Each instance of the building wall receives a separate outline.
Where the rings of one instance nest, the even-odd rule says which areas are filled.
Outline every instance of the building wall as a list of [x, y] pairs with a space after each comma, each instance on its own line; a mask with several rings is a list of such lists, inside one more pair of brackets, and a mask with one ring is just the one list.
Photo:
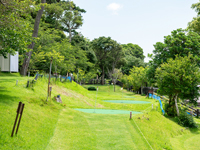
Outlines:
[[5, 58], [2, 56], [0, 56], [0, 65], [1, 71], [12, 72], [18, 72], [18, 53], [17, 51], [16, 55], [13, 56], [9, 54], [8, 53], [7, 58]]
[[19, 65], [18, 60], [18, 52], [15, 52], [17, 53], [13, 56], [14, 55], [10, 55], [10, 71], [13, 72], [18, 72], [18, 65], [19, 67], [18, 63]]
[[5, 58], [2, 56], [0, 56], [0, 65], [1, 71], [10, 71], [10, 58], [8, 53], [7, 58]]

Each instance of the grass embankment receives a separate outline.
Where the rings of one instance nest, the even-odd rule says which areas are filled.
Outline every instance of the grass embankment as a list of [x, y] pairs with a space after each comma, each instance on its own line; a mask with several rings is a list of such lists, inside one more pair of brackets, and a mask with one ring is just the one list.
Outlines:
[[[186, 129], [178, 125], [170, 119], [163, 117], [160, 112], [155, 110], [157, 103], [155, 100], [146, 98], [126, 91], [126, 90], [121, 91], [120, 87], [116, 87], [116, 92], [113, 92], [113, 86], [99, 86], [99, 88], [96, 107], [103, 109], [114, 109], [140, 111], [144, 113], [140, 115], [134, 115], [133, 120], [129, 120], [129, 115], [114, 115], [92, 114], [80, 112], [73, 109], [74, 108], [94, 108], [96, 96], [96, 91], [90, 92], [75, 83], [62, 83], [58, 82], [52, 85], [53, 86], [52, 97], [60, 94], [64, 104], [60, 104], [54, 101], [50, 101], [46, 102], [47, 92], [47, 79], [39, 80], [36, 83], [33, 88], [26, 88], [25, 86], [28, 78], [15, 75], [10, 75], [0, 74], [0, 145], [0, 149], [31, 149], [35, 150], [42, 149], [99, 149], [151, 149], [142, 135], [134, 122], [135, 121], [150, 144], [155, 149], [187, 149], [198, 148], [200, 145], [197, 139], [200, 138], [199, 129], [193, 130]], [[18, 134], [12, 138], [10, 137], [13, 125], [15, 119], [17, 106], [19, 101], [25, 102], [25, 107]], [[138, 100], [149, 101], [154, 104], [154, 110], [150, 109], [152, 104], [118, 104], [105, 102], [101, 100], [122, 100]], [[18, 80], [18, 85], [16, 85], [16, 80]], [[124, 98], [126, 96], [131, 96], [128, 98]]]

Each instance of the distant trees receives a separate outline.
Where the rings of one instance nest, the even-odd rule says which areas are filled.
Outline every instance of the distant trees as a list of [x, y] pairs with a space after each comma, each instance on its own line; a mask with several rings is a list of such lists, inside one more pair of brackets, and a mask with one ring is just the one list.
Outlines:
[[141, 94], [143, 94], [142, 87], [143, 87], [145, 82], [147, 82], [146, 73], [146, 68], [142, 67], [136, 67], [134, 66], [130, 71], [130, 75], [128, 77], [129, 82], [132, 87], [133, 85], [133, 90], [135, 91], [139, 91], [140, 87], [141, 89]]
[[94, 39], [92, 42], [92, 47], [96, 55], [97, 60], [97, 64], [100, 68], [102, 72], [102, 79], [101, 84], [104, 84], [104, 78], [106, 69], [112, 73], [110, 74], [112, 74], [117, 64], [123, 56], [123, 53], [121, 45], [117, 43], [117, 42], [113, 40], [109, 37], [99, 37], [98, 39]]
[[85, 13], [87, 12], [83, 9], [82, 9], [75, 5], [73, 1], [70, 1], [66, 2], [62, 2], [64, 3], [62, 7], [64, 8], [64, 13], [60, 21], [61, 21], [61, 23], [66, 30], [69, 34], [69, 42], [71, 42], [72, 34], [72, 32], [76, 32], [74, 31], [79, 28], [81, 25], [82, 27], [83, 22], [83, 18], [81, 14], [81, 13]]
[[197, 13], [197, 17], [194, 17], [192, 21], [188, 23], [188, 29], [191, 31], [193, 31], [199, 34], [200, 34], [200, 15], [199, 17], [200, 13], [200, 2], [199, 2], [192, 4], [191, 8], [195, 10]]
[[130, 70], [133, 66], [140, 67], [140, 66], [144, 67], [146, 66], [144, 62], [144, 58], [145, 56], [143, 54], [143, 49], [139, 46], [136, 44], [129, 43], [127, 44], [122, 44], [123, 50], [125, 55], [124, 60], [125, 61], [122, 68], [122, 72], [128, 75]]
[[136, 44], [129, 43], [127, 44], [122, 44], [123, 50], [124, 48], [125, 55], [133, 56], [137, 58], [141, 58], [139, 59], [144, 60], [145, 56], [143, 54], [143, 50], [140, 46]]

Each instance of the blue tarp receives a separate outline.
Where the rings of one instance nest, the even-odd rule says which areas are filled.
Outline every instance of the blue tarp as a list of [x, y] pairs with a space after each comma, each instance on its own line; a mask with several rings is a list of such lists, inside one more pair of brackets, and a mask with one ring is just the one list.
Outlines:
[[159, 101], [161, 110], [162, 110], [162, 113], [165, 114], [164, 110], [163, 109], [162, 103], [159, 96], [153, 94], [153, 98]]

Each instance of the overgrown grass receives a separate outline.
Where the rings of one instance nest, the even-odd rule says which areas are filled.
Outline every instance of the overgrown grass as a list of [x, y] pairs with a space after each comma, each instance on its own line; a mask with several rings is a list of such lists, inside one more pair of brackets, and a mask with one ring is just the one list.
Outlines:
[[[161, 115], [159, 108], [157, 111], [155, 106], [159, 106], [159, 103], [152, 99], [129, 92], [125, 90], [121, 91], [120, 87], [116, 86], [116, 92], [113, 91], [113, 86], [104, 86], [98, 85], [98, 91], [89, 91], [86, 89], [88, 85], [85, 88], [73, 82], [66, 82], [62, 83], [53, 79], [51, 83], [52, 89], [52, 99], [47, 101], [47, 78], [41, 78], [35, 83], [33, 87], [26, 88], [27, 77], [14, 76], [10, 75], [6, 76], [4, 73], [4, 77], [0, 75], [0, 145], [0, 149], [28, 149], [32, 150], [45, 149], [99, 149], [151, 149], [147, 142], [155, 149], [181, 149], [185, 150], [192, 149], [197, 149], [200, 145], [197, 139], [200, 138], [199, 129], [194, 129], [184, 128], [180, 126], [171, 119], [169, 119]], [[129, 120], [129, 115], [114, 115], [92, 114], [80, 112], [73, 109], [74, 108], [86, 108], [93, 109], [95, 104], [95, 99], [97, 102], [96, 107], [102, 109], [114, 109], [140, 111], [144, 113], [139, 115], [134, 115], [132, 120]], [[16, 111], [19, 100], [26, 104], [17, 136], [10, 137], [16, 114]], [[128, 100], [147, 101], [152, 102], [149, 104], [118, 104], [105, 102], [102, 100], [123, 100]], [[61, 94], [62, 104], [55, 102], [53, 97]], [[199, 124], [199, 119], [194, 120]], [[16, 80], [18, 80], [18, 85], [16, 85]]]

